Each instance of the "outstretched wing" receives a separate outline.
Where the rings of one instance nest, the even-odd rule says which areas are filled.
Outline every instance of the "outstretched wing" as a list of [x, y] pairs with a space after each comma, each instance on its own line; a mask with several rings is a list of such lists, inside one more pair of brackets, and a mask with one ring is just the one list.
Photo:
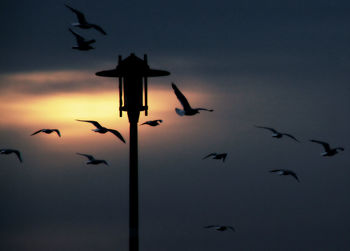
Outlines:
[[284, 173], [284, 170], [280, 169], [276, 169], [268, 171], [274, 173], [275, 173], [275, 172], [281, 175], [282, 174]]
[[268, 127], [260, 126], [255, 125], [256, 128], [260, 128], [269, 130], [274, 133], [277, 133], [277, 131], [273, 128]]
[[300, 182], [298, 177], [297, 177], [296, 173], [295, 173], [292, 171], [288, 171], [288, 174], [292, 176], [299, 182]]
[[197, 110], [202, 110], [211, 112], [215, 111], [213, 109], [199, 108], [194, 108]]
[[207, 225], [209, 226], [204, 226], [204, 228], [216, 228], [220, 226], [217, 225]]
[[91, 123], [97, 128], [102, 128], [102, 127], [97, 121], [83, 120], [78, 120], [76, 121], [85, 122]]
[[111, 129], [107, 129], [108, 131], [112, 133], [119, 138], [122, 142], [126, 143], [123, 137], [117, 130]]
[[234, 232], [235, 232], [235, 228], [231, 226], [226, 226], [227, 228], [228, 229], [233, 231]]
[[184, 116], [186, 112], [185, 111], [178, 108], [175, 108], [175, 112], [180, 116]]
[[298, 142], [301, 142], [293, 136], [289, 134], [285, 133], [282, 133], [282, 135], [284, 135], [293, 139]]
[[107, 33], [99, 26], [95, 24], [91, 24], [92, 27], [101, 33], [105, 35], [107, 35]]
[[78, 155], [84, 156], [88, 158], [90, 160], [94, 160], [95, 158], [91, 155], [79, 153], [75, 153]]
[[227, 155], [227, 153], [223, 153], [222, 155], [221, 153], [221, 157], [223, 160], [223, 162], [225, 162]]
[[61, 136], [60, 131], [57, 129], [53, 129], [53, 131], [55, 131], [60, 138]]
[[184, 109], [184, 110], [188, 110], [192, 109], [189, 103], [186, 98], [177, 87], [174, 83], [172, 83], [172, 87], [174, 90], [176, 96], [182, 105]]
[[71, 10], [71, 11], [75, 13], [78, 19], [79, 23], [84, 24], [82, 23], [87, 23], [87, 22], [83, 13], [71, 7], [66, 4], [64, 5]]
[[78, 44], [82, 43], [86, 40], [84, 38], [77, 33], [73, 31], [73, 30], [69, 28], [69, 31], [74, 35], [76, 39]]
[[17, 156], [21, 163], [22, 161], [23, 163], [20, 152], [17, 150], [12, 150]]
[[41, 129], [37, 131], [30, 135], [32, 136], [37, 134], [43, 131], [41, 130], [43, 129]]
[[202, 158], [203, 159], [205, 159], [212, 156], [216, 156], [218, 154], [216, 153], [210, 153], [210, 154]]
[[314, 140], [310, 140], [310, 142], [312, 142], [320, 144], [323, 146], [326, 152], [329, 151], [330, 151], [330, 145], [327, 143], [322, 141]]

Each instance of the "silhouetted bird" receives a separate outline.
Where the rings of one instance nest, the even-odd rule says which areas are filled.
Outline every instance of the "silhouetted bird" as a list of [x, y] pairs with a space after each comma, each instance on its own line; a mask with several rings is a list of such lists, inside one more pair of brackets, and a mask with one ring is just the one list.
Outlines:
[[332, 148], [331, 149], [329, 144], [325, 142], [316, 140], [310, 140], [310, 142], [312, 142], [320, 144], [324, 147], [325, 151], [326, 152], [321, 153], [322, 156], [332, 156], [338, 153], [340, 152], [338, 151], [344, 151], [344, 148], [342, 147]]
[[89, 23], [87, 22], [85, 17], [83, 13], [71, 7], [66, 4], [64, 5], [71, 10], [71, 11], [75, 13], [78, 19], [78, 23], [72, 23], [72, 25], [81, 28], [86, 29], [93, 28], [105, 35], [107, 34], [101, 27], [95, 24]]
[[270, 170], [270, 172], [275, 173], [275, 172], [280, 175], [290, 175], [294, 177], [298, 182], [300, 182], [295, 172], [291, 171], [292, 170], [281, 169], [278, 169], [274, 170]]
[[214, 230], [219, 231], [221, 232], [230, 230], [234, 232], [235, 232], [235, 228], [231, 226], [223, 225], [210, 225], [208, 226], [204, 226], [204, 228], [213, 228]]
[[37, 134], [41, 132], [48, 134], [51, 134], [52, 132], [56, 132], [59, 137], [61, 137], [60, 131], [57, 129], [43, 129], [39, 130], [35, 132], [32, 134], [30, 135], [32, 136]]
[[178, 109], [180, 108], [175, 108], [176, 113], [181, 116], [188, 115], [186, 116], [191, 116], [197, 114], [201, 110], [212, 112], [214, 110], [203, 108], [192, 108], [186, 98], [177, 87], [174, 83], [172, 83], [172, 87], [174, 90], [175, 94], [182, 105], [184, 110]]
[[95, 48], [90, 45], [90, 44], [94, 43], [97, 41], [93, 39], [91, 40], [86, 40], [81, 36], [72, 30], [70, 29], [68, 30], [75, 36], [76, 40], [78, 46], [73, 46], [72, 49], [75, 49], [85, 51], [90, 50]]
[[89, 165], [90, 164], [91, 164], [95, 165], [103, 163], [107, 165], [109, 164], [104, 160], [100, 160], [96, 159], [91, 155], [79, 153], [76, 153], [76, 154], [87, 157], [89, 160], [89, 161], [85, 163]]
[[18, 150], [10, 149], [0, 149], [0, 154], [8, 154], [15, 153], [17, 156], [20, 162], [22, 162], [22, 160], [20, 152]]
[[96, 121], [84, 120], [76, 120], [82, 122], [87, 122], [93, 124], [96, 128], [97, 129], [92, 129], [92, 131], [97, 132], [103, 134], [108, 133], [106, 132], [110, 132], [112, 133], [116, 136], [123, 142], [125, 143], [125, 141], [121, 134], [116, 130], [112, 129], [109, 129], [102, 126]]
[[146, 124], [152, 126], [156, 126], [160, 125], [160, 123], [164, 122], [161, 120], [153, 120], [151, 121], [147, 121], [141, 124], [141, 125], [145, 125]]
[[254, 127], [266, 129], [271, 131], [272, 133], [273, 131], [272, 137], [278, 138], [282, 138], [282, 136], [286, 136], [291, 138], [298, 142], [300, 142], [300, 141], [290, 134], [284, 133], [279, 132], [273, 128], [261, 126], [256, 126]]
[[222, 154], [214, 153], [210, 153], [210, 154], [204, 157], [203, 159], [209, 158], [209, 157], [213, 156], [212, 160], [213, 159], [218, 159], [219, 161], [221, 158], [224, 163], [227, 156], [227, 153], [220, 153]]

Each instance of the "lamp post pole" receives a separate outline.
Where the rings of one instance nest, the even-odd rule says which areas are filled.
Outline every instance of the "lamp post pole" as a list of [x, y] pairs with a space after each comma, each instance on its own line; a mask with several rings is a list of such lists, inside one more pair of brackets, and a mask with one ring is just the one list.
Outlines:
[[148, 88], [147, 77], [167, 76], [171, 73], [161, 70], [154, 70], [149, 67], [147, 61], [147, 55], [145, 55], [143, 60], [132, 54], [123, 60], [119, 55], [119, 61], [116, 69], [97, 72], [95, 75], [105, 77], [115, 77], [119, 78], [119, 113], [121, 118], [123, 110], [127, 112], [130, 125], [130, 138], [129, 173], [129, 251], [139, 251], [139, 228], [138, 183], [138, 123], [140, 111], [145, 111], [145, 115], [148, 116], [148, 97], [147, 92]]

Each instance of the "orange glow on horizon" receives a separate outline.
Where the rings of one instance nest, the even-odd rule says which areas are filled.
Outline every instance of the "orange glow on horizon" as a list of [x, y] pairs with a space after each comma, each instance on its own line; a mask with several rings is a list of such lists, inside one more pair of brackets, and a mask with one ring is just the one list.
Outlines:
[[[63, 126], [70, 130], [69, 134], [78, 134], [81, 129], [82, 125], [75, 121], [76, 119], [95, 120], [108, 127], [114, 128], [117, 121], [118, 128], [127, 129], [128, 125], [127, 113], [123, 113], [123, 117], [119, 118], [119, 105], [117, 92], [104, 92], [77, 94], [78, 93], [66, 94], [55, 94], [35, 96], [31, 95], [14, 95], [1, 97], [0, 106], [0, 111], [3, 117], [0, 126], [28, 127]], [[173, 115], [175, 107], [181, 107], [175, 96], [170, 91], [160, 90], [153, 90], [149, 95], [149, 116], [145, 117], [142, 111], [140, 117], [140, 122], [147, 120], [157, 119], [170, 120], [169, 115]], [[202, 95], [191, 93], [191, 100], [198, 103]], [[90, 124], [91, 129], [95, 128]], [[90, 127], [86, 124], [85, 127]]]
[[[45, 85], [45, 81], [53, 81], [57, 82], [59, 77], [63, 84], [71, 83], [78, 83], [86, 80], [85, 73], [72, 71], [65, 72], [61, 71], [51, 76], [46, 72], [42, 73], [14, 74], [16, 76], [7, 76], [14, 81], [16, 87], [8, 86], [8, 92], [0, 93], [0, 112], [2, 116], [0, 123], [0, 128], [13, 128], [20, 130], [23, 134], [28, 136], [36, 130], [44, 128], [56, 128], [61, 131], [63, 140], [71, 145], [88, 145], [92, 143], [97, 147], [107, 144], [113, 144], [120, 145], [115, 140], [113, 135], [100, 135], [90, 131], [95, 128], [92, 124], [74, 121], [77, 119], [98, 121], [103, 126], [119, 130], [128, 143], [129, 127], [127, 113], [123, 111], [123, 117], [119, 118], [119, 95], [114, 86], [108, 90], [104, 88], [78, 92], [72, 92], [52, 91], [40, 94], [17, 91], [21, 86], [28, 86], [28, 81]], [[149, 116], [145, 117], [144, 112], [140, 113], [139, 124], [148, 120], [161, 119], [165, 122], [155, 129], [148, 126], [142, 126], [139, 130], [144, 142], [153, 142], [155, 134], [160, 138], [177, 140], [176, 135], [180, 126], [184, 123], [189, 130], [195, 130], [190, 122], [194, 119], [180, 118], [174, 111], [175, 107], [182, 107], [169, 84], [163, 86], [150, 84], [148, 94]], [[194, 107], [206, 107], [208, 101], [204, 105], [203, 100], [208, 100], [209, 94], [201, 92], [197, 92], [192, 89], [184, 88], [183, 92]], [[37, 140], [50, 145], [57, 140], [52, 135], [37, 135]], [[195, 120], [207, 117], [196, 116]], [[113, 81], [108, 78], [102, 81]], [[0, 80], [4, 81], [4, 75]]]

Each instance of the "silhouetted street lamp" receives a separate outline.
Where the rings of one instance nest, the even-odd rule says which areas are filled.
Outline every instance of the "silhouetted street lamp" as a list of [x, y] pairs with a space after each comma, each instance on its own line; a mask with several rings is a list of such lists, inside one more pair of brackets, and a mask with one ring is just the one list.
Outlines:
[[130, 167], [129, 184], [129, 251], [138, 251], [139, 245], [139, 241], [138, 224], [139, 220], [138, 207], [138, 139], [137, 124], [139, 119], [140, 111], [145, 111], [145, 115], [148, 115], [147, 81], [147, 77], [151, 77], [166, 76], [170, 74], [168, 71], [150, 69], [147, 62], [147, 55], [145, 55], [143, 60], [132, 54], [123, 60], [121, 56], [119, 56], [119, 61], [116, 69], [97, 72], [95, 75], [105, 77], [115, 77], [119, 78], [119, 113], [121, 118], [123, 110], [127, 112], [130, 125], [130, 156], [129, 163]]

